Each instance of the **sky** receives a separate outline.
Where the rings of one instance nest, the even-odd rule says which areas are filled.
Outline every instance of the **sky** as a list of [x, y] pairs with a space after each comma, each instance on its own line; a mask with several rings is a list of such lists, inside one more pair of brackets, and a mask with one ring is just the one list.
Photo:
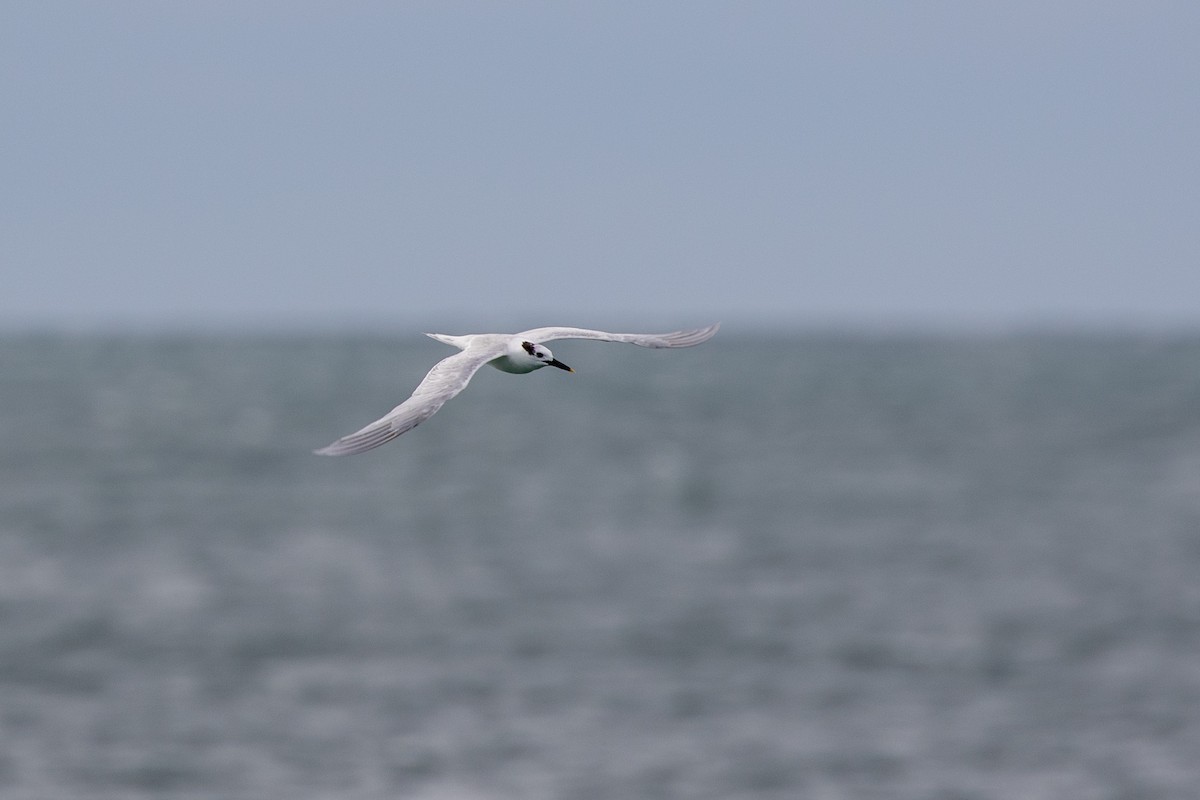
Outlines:
[[512, 2], [13, 2], [0, 5], [0, 327], [422, 328], [461, 332], [564, 324], [656, 330], [721, 321], [732, 327], [1120, 325], [1200, 327], [1200, 9], [1195, 2]]

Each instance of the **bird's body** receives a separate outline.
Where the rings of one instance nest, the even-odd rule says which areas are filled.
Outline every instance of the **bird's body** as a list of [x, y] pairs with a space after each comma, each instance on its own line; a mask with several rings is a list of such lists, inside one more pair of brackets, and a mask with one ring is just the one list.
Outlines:
[[360, 453], [385, 443], [410, 430], [434, 414], [448, 400], [463, 390], [480, 367], [487, 363], [502, 371], [518, 374], [528, 373], [546, 366], [553, 366], [571, 372], [575, 371], [557, 360], [543, 342], [570, 338], [629, 343], [648, 348], [673, 348], [694, 346], [714, 336], [719, 326], [715, 324], [706, 328], [663, 334], [623, 334], [568, 327], [550, 327], [534, 329], [515, 334], [478, 334], [457, 336], [442, 334], [426, 334], [432, 338], [458, 348], [460, 352], [443, 359], [434, 366], [409, 398], [383, 417], [360, 430], [314, 452], [321, 455], [346, 455]]

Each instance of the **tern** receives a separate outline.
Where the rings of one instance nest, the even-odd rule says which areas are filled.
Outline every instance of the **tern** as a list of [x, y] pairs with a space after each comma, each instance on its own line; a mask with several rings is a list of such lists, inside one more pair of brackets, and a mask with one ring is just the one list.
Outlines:
[[319, 455], [337, 456], [361, 453], [379, 446], [409, 431], [432, 416], [450, 399], [462, 391], [477, 371], [486, 363], [506, 373], [525, 374], [550, 365], [569, 372], [575, 371], [557, 359], [544, 342], [564, 339], [583, 339], [627, 343], [649, 348], [678, 348], [695, 346], [713, 337], [719, 328], [719, 323], [707, 327], [661, 334], [612, 333], [573, 327], [542, 327], [514, 334], [491, 333], [456, 336], [430, 333], [425, 334], [439, 341], [459, 348], [460, 352], [439, 361], [428, 373], [409, 398], [384, 416], [361, 429], [313, 452]]

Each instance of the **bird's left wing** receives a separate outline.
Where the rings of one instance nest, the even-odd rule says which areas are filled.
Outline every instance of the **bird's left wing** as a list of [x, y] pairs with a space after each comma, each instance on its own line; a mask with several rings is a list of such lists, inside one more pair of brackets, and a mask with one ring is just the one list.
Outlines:
[[559, 339], [587, 339], [603, 341], [627, 343], [650, 348], [675, 348], [695, 346], [713, 337], [721, 325], [717, 323], [706, 327], [659, 334], [616, 333], [570, 327], [547, 327], [528, 330], [514, 335], [530, 341], [542, 343]]
[[341, 438], [326, 447], [313, 451], [315, 454], [335, 456], [357, 454], [377, 447], [412, 429], [433, 415], [450, 399], [463, 390], [480, 367], [501, 353], [494, 348], [470, 348], [443, 359], [433, 367], [410, 397], [383, 417], [354, 433]]

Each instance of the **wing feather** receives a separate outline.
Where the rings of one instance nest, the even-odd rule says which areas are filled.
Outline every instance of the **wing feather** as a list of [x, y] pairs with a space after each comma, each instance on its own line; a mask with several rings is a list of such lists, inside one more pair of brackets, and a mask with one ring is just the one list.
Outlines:
[[462, 391], [479, 368], [497, 355], [494, 349], [471, 348], [442, 359], [428, 373], [410, 397], [386, 415], [356, 432], [343, 437], [329, 445], [313, 452], [320, 455], [336, 456], [358, 454], [379, 446], [407, 432], [432, 416], [450, 399]]
[[561, 339], [587, 339], [612, 342], [628, 343], [649, 348], [678, 348], [695, 346], [713, 337], [721, 325], [717, 323], [706, 327], [659, 334], [615, 333], [571, 327], [547, 327], [532, 329], [515, 335], [531, 341], [541, 343]]

